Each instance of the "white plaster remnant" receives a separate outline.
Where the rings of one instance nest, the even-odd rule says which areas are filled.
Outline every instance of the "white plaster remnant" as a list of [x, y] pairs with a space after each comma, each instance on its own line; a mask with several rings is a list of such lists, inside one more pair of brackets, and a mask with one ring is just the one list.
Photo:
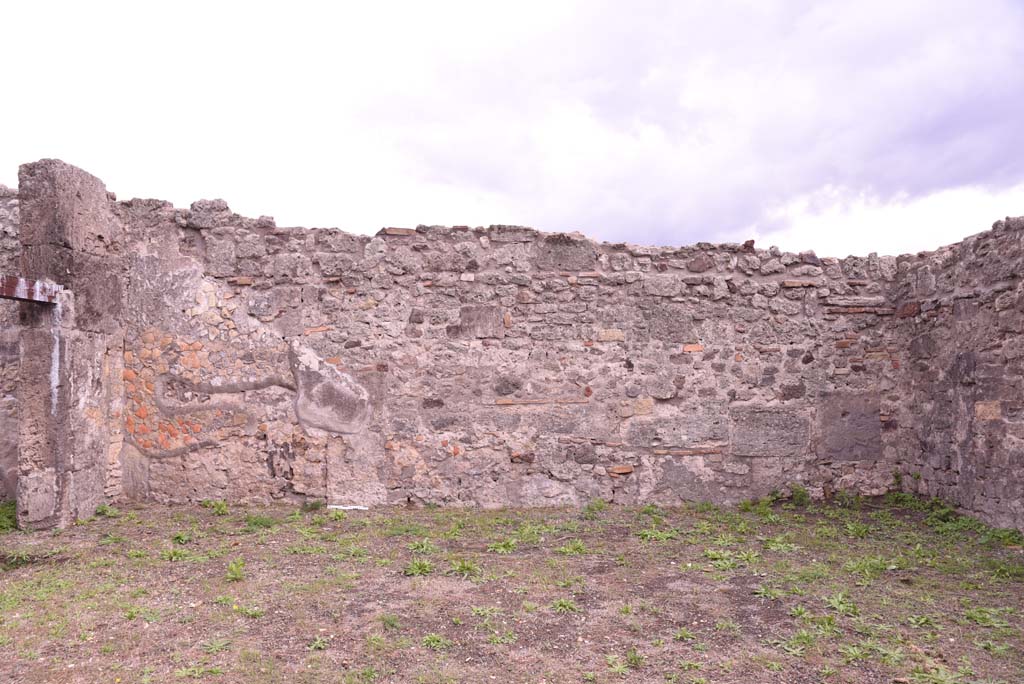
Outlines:
[[52, 325], [53, 349], [51, 356], [50, 381], [51, 397], [51, 415], [56, 415], [60, 381], [60, 338], [61, 318], [62, 308], [59, 299], [54, 306]]

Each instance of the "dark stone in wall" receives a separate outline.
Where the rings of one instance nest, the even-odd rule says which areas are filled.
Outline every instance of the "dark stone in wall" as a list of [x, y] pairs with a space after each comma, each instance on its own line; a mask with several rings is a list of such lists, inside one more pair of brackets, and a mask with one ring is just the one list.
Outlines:
[[535, 264], [539, 270], [554, 271], [591, 271], [596, 265], [596, 252], [593, 245], [590, 241], [564, 234], [554, 234], [546, 236], [535, 244]]
[[878, 393], [860, 394], [836, 394], [820, 397], [818, 407], [818, 427], [821, 438], [820, 458], [831, 461], [879, 460], [882, 456], [881, 423]]
[[732, 425], [732, 438], [731, 453], [736, 456], [757, 457], [782, 457], [799, 458], [809, 454], [810, 427], [806, 411], [799, 409], [778, 408], [755, 406], [735, 406], [730, 408], [729, 414]]
[[454, 337], [477, 338], [503, 338], [505, 331], [502, 313], [499, 307], [487, 305], [468, 305], [460, 307], [458, 325], [449, 327], [449, 334]]

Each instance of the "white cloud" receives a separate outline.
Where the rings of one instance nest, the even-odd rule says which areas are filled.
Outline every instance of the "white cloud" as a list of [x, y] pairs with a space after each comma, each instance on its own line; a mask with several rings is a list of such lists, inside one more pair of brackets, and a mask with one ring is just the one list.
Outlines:
[[[0, 45], [8, 100], [0, 109], [0, 178], [11, 184], [17, 163], [57, 155], [96, 174], [123, 197], [157, 195], [183, 206], [200, 197], [223, 197], [241, 214], [275, 214], [282, 225], [334, 225], [371, 232], [384, 225], [521, 223], [549, 230], [580, 230], [608, 240], [676, 244], [705, 240], [808, 240], [794, 249], [896, 252], [934, 246], [977, 231], [1004, 214], [1024, 213], [1018, 185], [1024, 180], [1024, 69], [1024, 9], [1016, 2], [686, 2], [651, 0], [628, 3], [579, 2], [281, 3], [20, 3], [5, 10], [5, 40]], [[902, 228], [877, 231], [857, 221]]]
[[1024, 213], [1024, 183], [994, 193], [979, 187], [960, 187], [915, 197], [904, 194], [885, 201], [866, 193], [831, 187], [795, 199], [768, 212], [769, 219], [785, 228], [761, 232], [756, 228], [750, 233], [760, 246], [777, 245], [789, 251], [815, 250], [819, 256], [865, 255], [873, 251], [883, 254], [897, 255], [928, 251], [990, 228], [994, 221], [1004, 217], [1007, 206], [1016, 208], [1019, 214]]

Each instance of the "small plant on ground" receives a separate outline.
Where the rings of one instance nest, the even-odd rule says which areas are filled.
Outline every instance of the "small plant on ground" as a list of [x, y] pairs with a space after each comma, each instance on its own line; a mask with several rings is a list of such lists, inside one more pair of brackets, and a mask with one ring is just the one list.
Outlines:
[[245, 521], [246, 528], [250, 531], [269, 529], [273, 528], [278, 525], [279, 521], [275, 518], [263, 515], [246, 514]]
[[121, 512], [115, 507], [105, 504], [100, 504], [96, 509], [95, 514], [97, 517], [112, 518], [117, 518], [121, 516]]
[[689, 629], [685, 627], [680, 627], [673, 635], [673, 639], [677, 641], [693, 641], [696, 637], [694, 633]]
[[421, 540], [412, 542], [408, 545], [408, 549], [414, 553], [423, 554], [430, 554], [438, 552], [440, 550], [428, 537]]
[[245, 562], [243, 559], [239, 558], [228, 562], [227, 568], [225, 576], [225, 580], [229, 582], [236, 582], [244, 580], [244, 572]]
[[175, 562], [185, 560], [189, 558], [189, 553], [185, 549], [175, 548], [165, 550], [161, 553], [161, 557], [165, 560], [172, 562]]
[[555, 612], [561, 614], [575, 613], [579, 611], [579, 609], [571, 599], [563, 598], [557, 598], [551, 604], [551, 609]]
[[171, 537], [172, 542], [179, 545], [185, 545], [189, 543], [193, 540], [192, 534], [188, 532], [178, 532]]
[[210, 509], [215, 516], [226, 516], [229, 512], [227, 503], [223, 500], [205, 500], [200, 503], [205, 508]]
[[223, 669], [215, 666], [195, 665], [175, 670], [175, 676], [179, 678], [185, 678], [198, 679], [203, 677], [208, 674], [218, 675], [223, 673]]
[[221, 638], [214, 638], [202, 644], [202, 648], [205, 653], [212, 655], [228, 650], [232, 642], [229, 640]]
[[443, 651], [449, 649], [454, 643], [439, 634], [431, 633], [424, 636], [422, 640], [422, 645], [429, 649], [437, 651]]
[[811, 501], [811, 497], [806, 487], [798, 484], [794, 484], [790, 486], [791, 502], [796, 506], [801, 507], [805, 507], [809, 505]]
[[478, 576], [481, 571], [477, 563], [471, 560], [465, 559], [456, 559], [451, 562], [450, 568], [447, 574], [461, 577], [467, 579]]
[[403, 574], [407, 576], [424, 576], [433, 572], [434, 568], [433, 564], [429, 560], [421, 559], [412, 559], [409, 563], [403, 570]]
[[562, 555], [582, 555], [588, 553], [588, 551], [583, 541], [577, 538], [570, 541], [555, 550]]
[[489, 552], [504, 555], [513, 553], [516, 549], [518, 542], [512, 538], [507, 538], [507, 539], [488, 545], [487, 550]]
[[382, 627], [385, 631], [397, 631], [401, 629], [400, 622], [398, 616], [390, 614], [383, 614], [379, 616]]
[[601, 513], [607, 509], [608, 505], [603, 499], [594, 499], [584, 506], [582, 513], [582, 516], [587, 520], [594, 520], [598, 519]]
[[824, 601], [826, 606], [840, 615], [853, 616], [858, 614], [858, 610], [856, 606], [845, 592], [838, 592], [840, 593], [825, 597]]

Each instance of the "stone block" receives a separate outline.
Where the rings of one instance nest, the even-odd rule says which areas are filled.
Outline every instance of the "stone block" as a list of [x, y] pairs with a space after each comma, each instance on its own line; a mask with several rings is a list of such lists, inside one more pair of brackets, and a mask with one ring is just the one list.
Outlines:
[[819, 396], [818, 417], [818, 429], [820, 437], [820, 458], [830, 461], [848, 461], [877, 460], [882, 457], [880, 408], [879, 394], [872, 392], [867, 393], [835, 394]]
[[651, 274], [646, 277], [644, 281], [644, 291], [652, 296], [667, 297], [672, 297], [679, 293], [681, 284], [679, 279], [674, 274]]
[[597, 332], [597, 340], [603, 342], [610, 342], [625, 341], [625, 334], [623, 330], [615, 328], [611, 328], [607, 329], [602, 329]]
[[658, 300], [643, 312], [647, 321], [650, 337], [664, 342], [675, 343], [695, 343], [697, 337], [692, 317], [692, 307], [663, 300]]
[[695, 411], [691, 410], [677, 410], [670, 414], [660, 413], [655, 418], [633, 418], [627, 432], [627, 439], [630, 445], [651, 448], [687, 448], [727, 441], [729, 437], [729, 422], [725, 412], [721, 407]]
[[23, 473], [19, 478], [17, 489], [17, 516], [19, 526], [25, 529], [45, 528], [53, 524], [57, 511], [58, 495], [56, 470], [50, 468]]
[[979, 401], [975, 403], [974, 408], [975, 418], [981, 421], [989, 421], [1002, 420], [1002, 402], [998, 400], [993, 401]]
[[797, 409], [750, 405], [730, 407], [729, 416], [732, 426], [731, 454], [735, 456], [756, 457], [787, 457], [798, 458], [808, 454], [810, 447], [810, 422], [805, 411]]
[[450, 336], [455, 337], [484, 339], [489, 338], [502, 338], [505, 334], [504, 318], [500, 307], [489, 305], [465, 305], [460, 308], [459, 323], [455, 326], [450, 326], [448, 331]]
[[544, 271], [592, 271], [596, 263], [597, 255], [593, 243], [588, 240], [566, 234], [550, 234], [534, 244], [534, 262], [537, 269]]
[[322, 361], [311, 351], [296, 346], [291, 353], [292, 372], [297, 381], [297, 396], [295, 402], [296, 415], [300, 424], [307, 428], [313, 428], [336, 434], [352, 434], [362, 429], [369, 418], [371, 411], [369, 392], [353, 377]]
[[58, 246], [81, 252], [99, 255], [107, 254], [122, 240], [122, 227], [113, 213], [105, 186], [99, 179], [75, 167], [58, 160], [47, 159], [22, 166], [19, 171], [21, 242], [27, 246]]

